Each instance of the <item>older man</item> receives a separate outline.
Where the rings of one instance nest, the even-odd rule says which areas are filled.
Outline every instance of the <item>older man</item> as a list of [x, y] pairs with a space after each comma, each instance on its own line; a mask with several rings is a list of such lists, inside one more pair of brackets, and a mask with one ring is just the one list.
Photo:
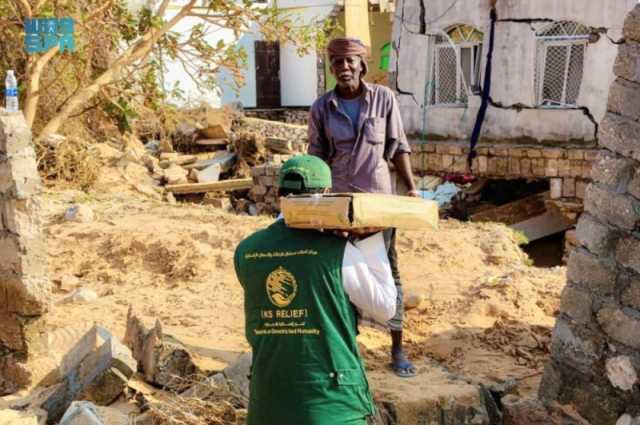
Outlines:
[[[334, 192], [362, 192], [395, 193], [395, 179], [390, 170], [391, 163], [401, 180], [408, 189], [407, 196], [419, 196], [413, 180], [410, 159], [410, 148], [405, 136], [397, 102], [393, 93], [389, 88], [380, 85], [364, 83], [363, 78], [367, 72], [368, 49], [360, 40], [353, 38], [338, 38], [331, 41], [328, 47], [330, 69], [337, 81], [336, 87], [315, 101], [311, 108], [309, 122], [309, 153], [325, 160], [331, 168]], [[402, 345], [402, 332], [404, 312], [400, 276], [398, 271], [395, 244], [395, 229], [390, 229], [384, 234], [398, 295], [396, 314], [387, 324], [392, 336], [392, 367], [396, 374], [402, 377], [416, 376], [416, 369], [404, 353]]]

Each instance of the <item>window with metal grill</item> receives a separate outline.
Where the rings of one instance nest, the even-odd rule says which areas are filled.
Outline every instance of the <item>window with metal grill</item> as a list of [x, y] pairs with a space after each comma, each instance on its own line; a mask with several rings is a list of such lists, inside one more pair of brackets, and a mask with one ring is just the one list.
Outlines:
[[536, 101], [537, 105], [543, 107], [575, 107], [577, 102], [583, 77], [585, 55], [591, 32], [588, 27], [578, 23], [566, 21], [562, 21], [549, 25], [536, 33], [537, 43], [537, 55], [535, 75]]
[[483, 33], [468, 25], [457, 25], [450, 28], [444, 33], [436, 37], [433, 58], [434, 89], [431, 93], [430, 103], [434, 105], [465, 106], [468, 102], [468, 95], [479, 91], [481, 73], [480, 69], [482, 51]]

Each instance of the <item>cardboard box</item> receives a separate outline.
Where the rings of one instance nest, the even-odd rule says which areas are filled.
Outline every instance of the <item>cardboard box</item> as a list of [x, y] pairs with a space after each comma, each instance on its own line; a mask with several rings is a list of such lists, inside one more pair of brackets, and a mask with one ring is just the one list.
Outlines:
[[437, 202], [404, 196], [364, 193], [352, 194], [323, 194], [303, 195], [281, 198], [281, 211], [288, 226], [298, 228], [349, 229], [367, 227], [395, 228], [413, 230], [438, 227], [438, 207]]

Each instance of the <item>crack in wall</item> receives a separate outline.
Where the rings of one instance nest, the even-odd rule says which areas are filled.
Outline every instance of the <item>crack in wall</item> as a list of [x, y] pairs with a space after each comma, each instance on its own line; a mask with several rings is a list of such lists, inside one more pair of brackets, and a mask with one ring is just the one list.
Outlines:
[[427, 0], [420, 0], [420, 9], [421, 7], [420, 14], [420, 29], [419, 33], [424, 35], [425, 33], [426, 35], [426, 8], [425, 1]]
[[[519, 112], [523, 110], [541, 110], [541, 108], [518, 103], [511, 105], [505, 105], [498, 101], [496, 101], [489, 95], [489, 101], [491, 106], [498, 109], [509, 110], [515, 110]], [[588, 107], [584, 106], [578, 106], [567, 110], [578, 110], [582, 111], [585, 116], [589, 119], [594, 126], [594, 140], [598, 140], [599, 125], [597, 121]]]
[[399, 94], [410, 96], [417, 105], [420, 105], [414, 93], [406, 90], [403, 90], [400, 86], [400, 53], [399, 55], [402, 39], [402, 33], [405, 29], [409, 33], [413, 33], [404, 26], [405, 6], [406, 0], [404, 0], [402, 3], [400, 20], [401, 19], [402, 26], [399, 32], [397, 43], [397, 45], [394, 41], [394, 48], [396, 52], [396, 82], [395, 86], [396, 90]]

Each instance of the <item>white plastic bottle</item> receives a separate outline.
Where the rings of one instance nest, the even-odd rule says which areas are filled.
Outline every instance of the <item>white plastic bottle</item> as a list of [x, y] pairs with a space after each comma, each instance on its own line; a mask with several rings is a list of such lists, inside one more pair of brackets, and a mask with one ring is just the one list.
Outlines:
[[8, 70], [7, 75], [5, 81], [5, 107], [7, 112], [19, 112], [18, 95], [18, 89], [17, 80], [14, 74], [14, 70]]

